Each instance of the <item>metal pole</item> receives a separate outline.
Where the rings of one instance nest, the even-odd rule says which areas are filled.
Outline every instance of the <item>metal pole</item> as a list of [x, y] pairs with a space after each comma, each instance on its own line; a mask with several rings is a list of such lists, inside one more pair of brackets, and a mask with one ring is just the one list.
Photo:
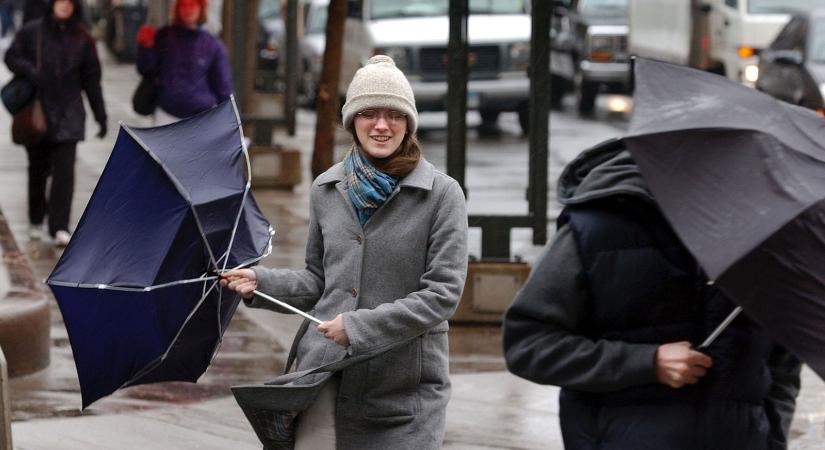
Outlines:
[[0, 351], [0, 406], [2, 418], [2, 423], [0, 423], [0, 450], [13, 450], [11, 428], [11, 420], [12, 412], [10, 398], [9, 378], [8, 376], [7, 361], [1, 348]]
[[529, 117], [529, 154], [530, 192], [528, 196], [530, 210], [534, 219], [533, 224], [533, 245], [544, 245], [547, 239], [547, 204], [549, 125], [549, 82], [549, 27], [551, 16], [552, 2], [544, 0], [533, 0], [532, 11], [532, 25], [529, 76], [530, 80]]
[[447, 173], [456, 180], [466, 193], [465, 181], [466, 163], [466, 137], [467, 83], [469, 71], [467, 49], [467, 24], [469, 12], [468, 0], [449, 0], [449, 34], [447, 70], [448, 74], [447, 107], [448, 118], [447, 137]]
[[299, 40], [298, 29], [298, 0], [287, 0], [287, 6], [286, 29], [286, 56], [285, 79], [286, 83], [285, 102], [285, 111], [287, 127], [287, 131], [290, 136], [295, 136], [295, 116], [297, 101], [297, 85], [299, 77], [298, 68], [299, 68], [298, 55]]

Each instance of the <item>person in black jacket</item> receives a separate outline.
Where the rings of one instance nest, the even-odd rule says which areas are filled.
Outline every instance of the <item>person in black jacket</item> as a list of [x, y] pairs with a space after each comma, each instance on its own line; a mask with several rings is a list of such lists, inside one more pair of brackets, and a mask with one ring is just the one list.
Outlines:
[[516, 375], [538, 383], [560, 386], [559, 419], [566, 449], [660, 449], [664, 450], [733, 449], [785, 449], [799, 385], [800, 361], [769, 340], [761, 328], [741, 314], [710, 347], [700, 352], [694, 349], [734, 308], [733, 303], [711, 284], [665, 220], [631, 158], [619, 141], [611, 141], [583, 153], [565, 168], [559, 183], [559, 199], [565, 206], [555, 238], [536, 263], [530, 277], [504, 315], [503, 342], [508, 369]]
[[[57, 246], [65, 246], [70, 239], [69, 228], [70, 210], [74, 185], [74, 168], [77, 142], [85, 138], [85, 111], [81, 91], [85, 92], [99, 127], [97, 137], [104, 138], [107, 132], [107, 119], [101, 85], [101, 69], [94, 40], [82, 21], [83, 16], [81, 0], [53, 0], [49, 3], [51, 12], [42, 19], [29, 22], [18, 32], [5, 57], [6, 64], [13, 73], [24, 77], [35, 85], [46, 116], [48, 127], [47, 135], [40, 144], [26, 148], [29, 157], [28, 180], [30, 239], [41, 238], [43, 218], [48, 214], [48, 231]], [[51, 175], [51, 186], [47, 202], [46, 186]]]

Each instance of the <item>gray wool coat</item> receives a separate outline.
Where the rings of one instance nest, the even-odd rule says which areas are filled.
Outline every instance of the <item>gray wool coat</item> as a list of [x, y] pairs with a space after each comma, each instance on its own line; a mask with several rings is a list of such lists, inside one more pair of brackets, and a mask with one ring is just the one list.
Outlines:
[[[325, 338], [312, 325], [305, 333], [297, 335], [297, 370], [309, 369], [339, 360], [346, 356], [377, 355], [373, 358], [343, 369], [336, 405], [337, 449], [437, 449], [441, 447], [444, 433], [446, 407], [450, 394], [448, 357], [447, 320], [455, 311], [464, 286], [467, 266], [467, 215], [464, 195], [457, 181], [438, 171], [422, 157], [416, 168], [400, 181], [391, 196], [362, 228], [346, 191], [343, 164], [339, 163], [318, 177], [311, 186], [309, 236], [306, 249], [306, 269], [300, 270], [253, 268], [258, 278], [258, 289], [324, 320], [331, 320], [340, 312], [351, 344], [347, 350]], [[256, 297], [246, 304], [285, 312]]]

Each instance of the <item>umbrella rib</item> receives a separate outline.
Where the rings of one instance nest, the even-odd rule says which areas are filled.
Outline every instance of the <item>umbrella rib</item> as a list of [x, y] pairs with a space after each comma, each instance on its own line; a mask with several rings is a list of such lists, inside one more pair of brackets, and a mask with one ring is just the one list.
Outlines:
[[137, 136], [131, 128], [125, 124], [121, 124], [122, 127], [161, 168], [168, 177], [180, 195], [186, 200], [193, 215], [197, 227], [209, 254], [211, 262], [216, 271], [220, 269], [215, 258], [214, 253], [207, 239], [201, 222], [196, 211], [192, 200], [190, 196], [180, 183], [179, 181], [157, 155], [152, 152], [139, 136]]
[[131, 292], [148, 292], [156, 289], [169, 287], [178, 285], [195, 283], [219, 279], [218, 275], [191, 279], [181, 280], [162, 284], [143, 287], [122, 286], [103, 284], [81, 283], [74, 283], [51, 280], [47, 280], [47, 284], [69, 287], [93, 289], [101, 289]]
[[239, 137], [247, 168], [247, 182], [244, 189], [244, 193], [242, 199], [232, 230], [229, 243], [226, 250], [225, 257], [221, 270], [225, 270], [228, 263], [238, 226], [243, 213], [247, 197], [251, 188], [252, 176], [252, 171], [250, 158], [243, 137], [242, 123], [238, 109], [234, 99], [234, 93], [231, 96], [231, 102], [238, 126], [240, 130]]
[[236, 216], [230, 237], [229, 243], [226, 250], [225, 255], [224, 253], [225, 259], [222, 257], [220, 259], [224, 259], [223, 264], [221, 268], [222, 271], [225, 270], [227, 265], [229, 261], [229, 257], [234, 241], [241, 216], [242, 216], [248, 193], [252, 183], [248, 180], [246, 185], [239, 210]]
[[148, 364], [136, 374], [120, 386], [118, 390], [128, 386], [134, 381], [138, 379], [157, 367], [165, 360], [172, 347], [189, 321], [205, 300], [208, 295], [215, 287], [218, 283], [218, 280], [215, 280], [210, 287], [206, 290], [201, 298], [189, 314], [166, 349], [163, 354]]

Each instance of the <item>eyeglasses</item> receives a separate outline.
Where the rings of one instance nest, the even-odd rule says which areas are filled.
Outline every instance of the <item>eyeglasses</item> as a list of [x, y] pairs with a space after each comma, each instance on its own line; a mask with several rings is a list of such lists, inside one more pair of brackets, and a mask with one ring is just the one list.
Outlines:
[[368, 109], [356, 113], [356, 116], [367, 122], [376, 123], [380, 117], [384, 117], [387, 122], [394, 125], [398, 124], [407, 119], [407, 115], [399, 111], [393, 110], [384, 110]]

